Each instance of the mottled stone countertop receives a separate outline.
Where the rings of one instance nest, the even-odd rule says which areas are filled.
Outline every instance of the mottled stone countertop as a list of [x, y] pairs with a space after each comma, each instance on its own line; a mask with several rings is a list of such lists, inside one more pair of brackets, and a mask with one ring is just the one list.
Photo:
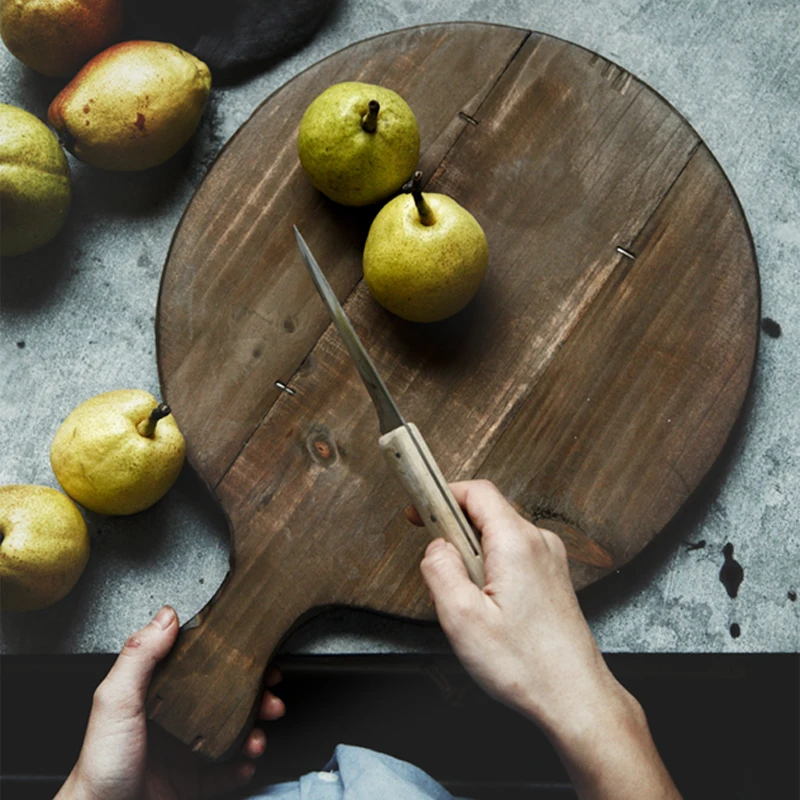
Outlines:
[[[741, 421], [708, 481], [674, 522], [628, 567], [585, 592], [582, 599], [591, 626], [605, 652], [783, 652], [800, 650], [800, 417], [797, 404], [800, 378], [800, 44], [795, 3], [703, 0], [683, 8], [665, 0], [540, 0], [500, 0], [492, 4], [451, 0], [342, 0], [316, 36], [306, 47], [243, 83], [215, 89], [195, 140], [163, 168], [137, 174], [101, 173], [70, 158], [75, 202], [65, 231], [43, 250], [2, 264], [0, 342], [0, 482], [57, 485], [48, 460], [49, 444], [62, 418], [80, 401], [111, 388], [142, 387], [158, 395], [153, 325], [160, 274], [176, 223], [214, 155], [265, 97], [309, 64], [359, 39], [410, 25], [455, 20], [483, 20], [538, 30], [576, 42], [620, 64], [656, 89], [687, 118], [717, 157], [740, 198], [754, 238], [761, 276], [763, 328], [752, 390]], [[223, 517], [188, 470], [162, 503], [138, 516], [115, 519], [88, 516], [94, 554], [77, 588], [55, 607], [26, 615], [2, 614], [3, 653], [67, 653], [112, 652], [165, 601], [186, 620], [207, 602], [227, 572], [227, 534]], [[437, 627], [387, 619], [360, 612], [334, 611], [305, 624], [283, 647], [293, 654], [432, 653], [447, 649]], [[61, 83], [33, 74], [0, 47], [0, 101], [21, 106], [42, 118]], [[728, 543], [745, 574], [736, 598], [730, 597], [719, 577]]]

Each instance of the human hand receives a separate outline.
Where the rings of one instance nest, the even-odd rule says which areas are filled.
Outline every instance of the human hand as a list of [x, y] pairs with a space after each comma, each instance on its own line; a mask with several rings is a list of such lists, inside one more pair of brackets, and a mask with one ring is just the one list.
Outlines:
[[[156, 726], [147, 724], [145, 705], [147, 690], [156, 665], [171, 649], [177, 638], [179, 627], [175, 611], [165, 605], [149, 624], [129, 637], [110, 672], [95, 692], [87, 730], [78, 762], [57, 796], [58, 800], [85, 798], [92, 800], [182, 800], [210, 797], [239, 788], [249, 781], [256, 769], [251, 760], [263, 754], [266, 746], [266, 736], [259, 727], [250, 732], [242, 748], [243, 757], [221, 765], [205, 764], [177, 741]], [[283, 702], [266, 689], [260, 703], [258, 715], [263, 720], [276, 720], [286, 712]], [[280, 673], [274, 668], [267, 677], [266, 686], [274, 686], [280, 679]]]
[[[439, 538], [429, 545], [421, 565], [423, 577], [431, 593], [441, 625], [461, 663], [490, 695], [535, 720], [550, 738], [572, 778], [581, 800], [681, 800], [652, 740], [643, 711], [636, 700], [616, 681], [605, 663], [579, 607], [570, 579], [565, 546], [556, 534], [536, 527], [520, 516], [491, 482], [478, 480], [450, 485], [454, 495], [481, 534], [486, 582], [481, 590], [470, 581], [464, 563], [454, 546]], [[418, 514], [412, 508], [407, 515], [412, 522], [422, 524]]]
[[[439, 620], [457, 656], [479, 684], [496, 699], [535, 719], [545, 729], [574, 716], [578, 705], [585, 706], [619, 688], [607, 668], [580, 609], [570, 580], [565, 547], [557, 534], [538, 528], [521, 517], [491, 482], [486, 481], [471, 481], [451, 485], [452, 492], [482, 536], [486, 582], [482, 591], [469, 581], [462, 561], [455, 548], [440, 538], [431, 543], [421, 564], [422, 574], [434, 600]], [[410, 514], [412, 521], [419, 522], [418, 515]]]

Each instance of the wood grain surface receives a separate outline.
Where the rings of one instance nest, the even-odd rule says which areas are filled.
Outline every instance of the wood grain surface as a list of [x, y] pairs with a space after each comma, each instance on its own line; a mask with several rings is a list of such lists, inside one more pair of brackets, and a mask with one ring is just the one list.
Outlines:
[[[417, 424], [448, 480], [489, 477], [524, 515], [563, 536], [578, 589], [630, 561], [681, 507], [718, 455], [742, 405], [755, 360], [759, 299], [757, 268], [747, 225], [728, 181], [698, 135], [674, 109], [635, 77], [590, 51], [543, 34], [491, 25], [458, 22], [403, 30], [353, 45], [305, 71], [266, 100], [223, 150], [193, 198], [176, 232], [163, 276], [157, 321], [158, 359], [163, 392], [186, 436], [189, 459], [225, 510], [231, 530], [231, 572], [212, 602], [185, 629], [150, 691], [150, 716], [211, 760], [227, 756], [246, 728], [267, 662], [289, 629], [320, 608], [340, 603], [420, 619], [434, 618], [417, 566], [429, 538], [404, 520], [405, 495], [382, 460], [376, 412], [300, 260], [291, 227], [297, 223], [406, 417]], [[426, 188], [451, 195], [474, 214], [487, 233], [491, 262], [485, 283], [468, 309], [446, 322], [419, 326], [391, 316], [372, 300], [361, 279], [361, 251], [375, 210], [337, 207], [310, 187], [296, 156], [296, 132], [303, 110], [320, 91], [340, 80], [361, 80], [394, 88], [408, 101], [419, 121]]]

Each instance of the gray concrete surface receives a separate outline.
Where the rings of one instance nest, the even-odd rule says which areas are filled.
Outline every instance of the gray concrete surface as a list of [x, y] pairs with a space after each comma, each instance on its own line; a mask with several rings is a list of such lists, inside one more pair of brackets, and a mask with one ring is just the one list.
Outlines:
[[[682, 5], [665, 0], [563, 0], [472, 2], [453, 0], [343, 0], [320, 32], [304, 49], [245, 83], [216, 90], [194, 142], [163, 169], [137, 175], [99, 173], [71, 159], [75, 202], [66, 232], [36, 255], [3, 263], [0, 386], [0, 483], [56, 484], [48, 459], [49, 444], [61, 419], [78, 403], [97, 392], [127, 386], [158, 392], [153, 325], [160, 273], [176, 222], [213, 156], [266, 96], [306, 66], [359, 39], [414, 24], [454, 20], [485, 20], [539, 30], [579, 43], [622, 65], [655, 88], [684, 114], [714, 152], [739, 195], [752, 230], [760, 264], [764, 315], [780, 323], [780, 337], [762, 336], [754, 385], [745, 416], [715, 474], [688, 509], [627, 569], [592, 588], [582, 597], [590, 623], [604, 651], [665, 652], [798, 651], [800, 643], [800, 606], [788, 593], [800, 591], [799, 459], [800, 425], [796, 401], [800, 371], [800, 198], [800, 15], [797, 0], [700, 0]], [[205, 604], [227, 571], [226, 531], [221, 517], [190, 476], [185, 474], [167, 498], [147, 513], [124, 519], [89, 518], [93, 540], [93, 559], [73, 594], [49, 610], [26, 615], [2, 614], [2, 651], [7, 653], [112, 652], [164, 602], [171, 602], [185, 620]], [[302, 627], [284, 647], [294, 653], [432, 652], [446, 647], [438, 629], [354, 612], [333, 612]], [[42, 117], [60, 84], [31, 73], [2, 49], [0, 53], [0, 100], [23, 107]], [[718, 577], [728, 541], [745, 572], [738, 597], [730, 599]], [[737, 639], [730, 634], [733, 622], [741, 627]], [[706, 547], [692, 550], [688, 543], [703, 541]]]

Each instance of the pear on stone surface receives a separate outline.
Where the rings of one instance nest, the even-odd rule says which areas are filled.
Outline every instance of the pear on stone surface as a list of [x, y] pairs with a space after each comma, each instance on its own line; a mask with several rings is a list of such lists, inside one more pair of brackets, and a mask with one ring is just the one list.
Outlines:
[[104, 393], [84, 401], [71, 412], [58, 429], [51, 446], [50, 459], [53, 470], [61, 486], [72, 499], [93, 512], [110, 515], [129, 515], [148, 508], [164, 496], [178, 476], [184, 460], [185, 442], [167, 405], [161, 404], [148, 392], [135, 389], [124, 389]]
[[447, 195], [421, 192], [421, 172], [416, 172], [412, 183], [406, 187], [409, 193], [398, 196], [385, 205], [376, 216], [369, 231], [363, 254], [363, 266], [365, 283], [376, 300], [389, 311], [405, 319], [416, 322], [435, 322], [446, 318], [463, 309], [478, 290], [488, 266], [489, 255], [487, 239], [481, 226], [469, 212]]
[[344, 82], [333, 85], [316, 97], [306, 110], [300, 123], [298, 135], [298, 153], [303, 168], [314, 187], [335, 202], [349, 206], [365, 206], [381, 201], [399, 190], [415, 169], [419, 157], [420, 141], [417, 121], [411, 109], [402, 97], [390, 89], [360, 82]]
[[81, 160], [104, 169], [130, 171], [147, 169], [167, 161], [190, 139], [199, 122], [211, 88], [211, 75], [205, 63], [172, 44], [148, 41], [129, 41], [112, 46], [89, 61], [52, 102], [48, 111], [48, 119], [72, 153]]
[[72, 76], [93, 56], [115, 42], [121, 33], [123, 21], [123, 0], [0, 0], [0, 35], [11, 53], [32, 69], [49, 76]]
[[0, 611], [26, 611], [42, 609], [62, 599], [76, 584], [88, 561], [90, 550], [88, 531], [81, 513], [72, 501], [60, 492], [50, 487], [34, 485], [0, 485]]
[[33, 115], [22, 109], [0, 103], [0, 254], [7, 256], [20, 255], [43, 245], [56, 235], [66, 220], [71, 204], [70, 172], [66, 157], [58, 141], [49, 128]]

